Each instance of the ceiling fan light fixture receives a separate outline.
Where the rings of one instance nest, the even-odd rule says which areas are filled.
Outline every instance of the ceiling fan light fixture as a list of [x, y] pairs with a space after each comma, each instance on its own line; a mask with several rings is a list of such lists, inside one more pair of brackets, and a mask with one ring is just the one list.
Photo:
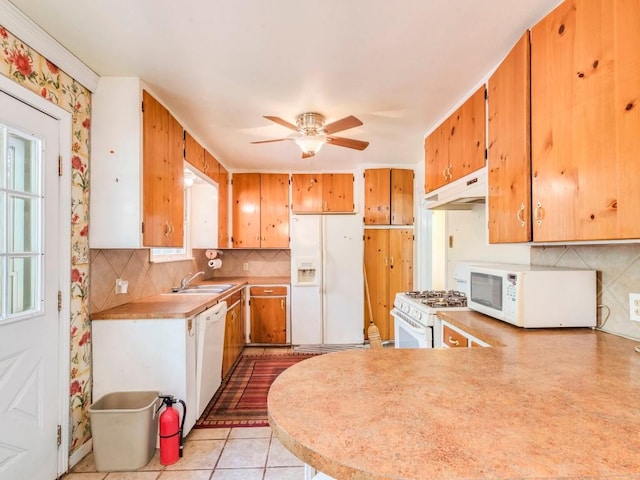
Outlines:
[[301, 148], [304, 153], [309, 154], [315, 154], [319, 152], [322, 147], [327, 141], [326, 136], [322, 135], [311, 135], [307, 136], [302, 136], [296, 139], [295, 138], [295, 143]]

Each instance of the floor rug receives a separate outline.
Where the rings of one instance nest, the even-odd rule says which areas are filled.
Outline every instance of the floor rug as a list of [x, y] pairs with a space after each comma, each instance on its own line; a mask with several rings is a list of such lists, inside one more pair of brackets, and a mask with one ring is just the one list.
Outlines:
[[241, 355], [230, 374], [225, 379], [207, 406], [193, 428], [257, 427], [269, 425], [267, 417], [267, 396], [269, 388], [277, 376], [289, 367], [301, 361], [316, 355], [312, 354], [302, 354], [290, 353], [271, 355]]

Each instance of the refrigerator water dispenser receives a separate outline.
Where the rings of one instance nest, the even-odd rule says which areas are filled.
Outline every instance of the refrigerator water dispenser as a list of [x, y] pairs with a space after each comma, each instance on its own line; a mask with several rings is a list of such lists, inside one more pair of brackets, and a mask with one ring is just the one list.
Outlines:
[[293, 284], [300, 286], [315, 286], [319, 285], [320, 278], [319, 263], [319, 258], [299, 258], [295, 260], [295, 266]]

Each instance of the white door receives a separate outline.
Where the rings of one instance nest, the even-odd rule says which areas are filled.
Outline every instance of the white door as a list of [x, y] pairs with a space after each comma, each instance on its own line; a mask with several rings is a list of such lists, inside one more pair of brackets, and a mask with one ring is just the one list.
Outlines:
[[0, 91], [0, 335], [0, 480], [29, 479], [49, 480], [57, 477], [58, 448], [57, 443], [57, 429], [61, 395], [59, 390], [58, 285], [59, 262], [58, 225], [59, 196], [58, 181], [58, 121]]

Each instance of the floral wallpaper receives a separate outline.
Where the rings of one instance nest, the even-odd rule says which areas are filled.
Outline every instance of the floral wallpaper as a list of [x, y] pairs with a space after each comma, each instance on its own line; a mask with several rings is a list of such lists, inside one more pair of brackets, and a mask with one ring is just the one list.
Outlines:
[[88, 315], [88, 262], [89, 144], [91, 109], [90, 92], [48, 60], [32, 50], [0, 25], [0, 73], [64, 109], [72, 113], [71, 208], [70, 217], [71, 239], [71, 297], [70, 314], [71, 358], [70, 393], [70, 455], [91, 437], [88, 411], [91, 400], [91, 358], [90, 325]]

